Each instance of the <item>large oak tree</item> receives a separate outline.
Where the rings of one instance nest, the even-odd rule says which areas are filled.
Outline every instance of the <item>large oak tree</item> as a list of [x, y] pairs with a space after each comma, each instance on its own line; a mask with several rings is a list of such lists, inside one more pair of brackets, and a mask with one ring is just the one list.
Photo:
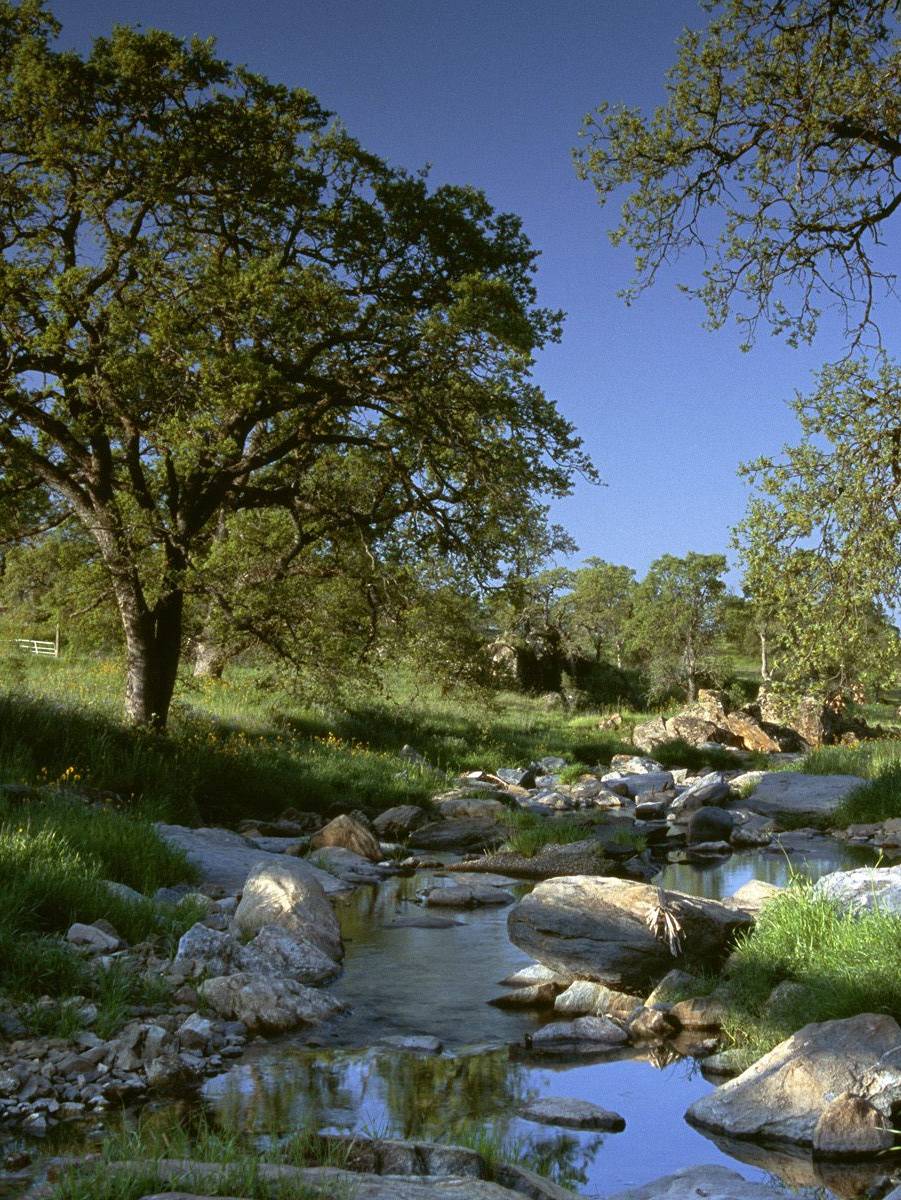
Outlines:
[[291, 555], [353, 528], [370, 544], [384, 531], [488, 572], [507, 551], [536, 492], [562, 493], [574, 469], [587, 469], [575, 433], [529, 378], [531, 354], [558, 331], [558, 316], [536, 307], [532, 276], [535, 256], [515, 217], [496, 213], [473, 188], [429, 185], [363, 151], [304, 91], [283, 87], [217, 58], [211, 43], [120, 27], [82, 56], [55, 48], [58, 25], [39, 0], [0, 3], [0, 475], [25, 509], [21, 484], [27, 481], [35, 511], [49, 498], [58, 519], [74, 513], [95, 540], [121, 617], [127, 653], [127, 713], [135, 722], [164, 725], [181, 652], [185, 595], [214, 551], [224, 514], [273, 509], [290, 516]]

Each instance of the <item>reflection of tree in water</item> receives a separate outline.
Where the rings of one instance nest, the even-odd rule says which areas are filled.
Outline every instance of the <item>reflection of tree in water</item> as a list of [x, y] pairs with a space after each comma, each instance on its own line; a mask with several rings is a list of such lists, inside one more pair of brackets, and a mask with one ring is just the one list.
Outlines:
[[389, 1121], [397, 1136], [418, 1137], [448, 1134], [466, 1125], [492, 1118], [494, 1123], [508, 1120], [512, 1110], [521, 1105], [525, 1100], [526, 1074], [522, 1067], [510, 1062], [506, 1049], [485, 1053], [451, 1058], [408, 1055], [382, 1055], [376, 1061], [376, 1069], [384, 1085], [384, 1100]]
[[603, 1143], [603, 1136], [598, 1136], [582, 1143], [570, 1134], [559, 1134], [552, 1137], [530, 1140], [525, 1158], [526, 1163], [534, 1170], [564, 1185], [569, 1185], [587, 1182], [589, 1166]]
[[210, 1100], [218, 1120], [227, 1128], [243, 1128], [269, 1132], [278, 1132], [303, 1126], [318, 1127], [334, 1123], [334, 1112], [357, 1113], [367, 1086], [371, 1065], [361, 1056], [339, 1055], [328, 1057], [313, 1053], [295, 1053], [278, 1060], [268, 1059], [264, 1062], [244, 1064], [233, 1073], [231, 1085]]

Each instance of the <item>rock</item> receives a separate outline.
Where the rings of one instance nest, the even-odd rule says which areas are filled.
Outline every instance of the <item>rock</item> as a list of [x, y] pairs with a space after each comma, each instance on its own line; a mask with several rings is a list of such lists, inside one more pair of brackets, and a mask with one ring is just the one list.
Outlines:
[[532, 1035], [533, 1046], [543, 1047], [561, 1043], [590, 1042], [603, 1046], [613, 1047], [625, 1044], [629, 1039], [623, 1028], [608, 1017], [584, 1016], [570, 1021], [558, 1021], [545, 1025]]
[[385, 1047], [405, 1052], [437, 1055], [442, 1052], [443, 1046], [439, 1039], [430, 1036], [420, 1035], [392, 1036], [381, 1038], [378, 1044]]
[[497, 887], [473, 882], [452, 885], [431, 887], [422, 893], [428, 906], [447, 907], [463, 907], [470, 908], [509, 904], [514, 902], [515, 898], [512, 893]]
[[396, 917], [385, 926], [390, 929], [399, 928], [445, 929], [459, 926], [462, 922], [450, 918], [427, 913]]
[[385, 871], [369, 859], [343, 847], [329, 846], [314, 851], [312, 858], [316, 866], [326, 871], [352, 886], [363, 884], [378, 884], [385, 876]]
[[625, 1119], [617, 1113], [602, 1108], [588, 1101], [568, 1098], [544, 1097], [527, 1103], [520, 1109], [518, 1115], [523, 1119], [542, 1124], [584, 1130], [603, 1132], [617, 1132], [625, 1129]]
[[784, 889], [766, 881], [757, 879], [753, 879], [743, 885], [729, 897], [724, 899], [723, 903], [746, 912], [756, 917], [763, 905], [784, 891]]
[[666, 816], [672, 797], [662, 799], [650, 798], [636, 802], [634, 813], [636, 820], [643, 821], [660, 820]]
[[124, 944], [117, 934], [105, 931], [96, 924], [73, 923], [66, 934], [66, 940], [74, 945], [85, 948], [93, 952], [103, 954], [112, 953], [120, 949]]
[[733, 829], [730, 839], [733, 846], [738, 848], [766, 846], [771, 842], [776, 826], [772, 819], [756, 813], [752, 813], [745, 809], [733, 809], [736, 823]]
[[723, 724], [730, 734], [748, 751], [763, 753], [778, 753], [782, 748], [779, 741], [764, 729], [760, 722], [746, 712], [734, 712], [725, 716]]
[[211, 1021], [197, 1013], [192, 1013], [181, 1025], [175, 1034], [182, 1049], [203, 1051], [208, 1048], [213, 1037], [213, 1026]]
[[145, 901], [146, 897], [139, 892], [125, 884], [116, 881], [106, 880], [102, 880], [103, 884], [111, 894], [122, 900], [133, 903], [137, 903]]
[[307, 853], [310, 847], [310, 838], [306, 836], [298, 837], [266, 836], [255, 836], [247, 834], [248, 839], [262, 851], [299, 857]]
[[617, 754], [611, 760], [611, 769], [629, 774], [658, 774], [665, 771], [664, 765], [655, 759], [648, 756], [625, 754]]
[[813, 887], [813, 896], [827, 898], [843, 912], [854, 913], [879, 911], [901, 916], [901, 865], [890, 867], [877, 867], [835, 872], [821, 877]]
[[640, 750], [646, 752], [652, 752], [658, 746], [672, 740], [664, 721], [661, 717], [655, 717], [650, 720], [636, 725], [633, 730], [632, 739], [634, 745]]
[[712, 772], [693, 781], [688, 787], [672, 804], [672, 811], [686, 814], [707, 806], [716, 806], [731, 796], [729, 783], [722, 773]]
[[202, 923], [197, 923], [185, 932], [179, 941], [173, 964], [185, 976], [192, 977], [226, 975], [236, 969], [241, 947], [232, 934], [211, 929]]
[[884, 1114], [865, 1098], [845, 1091], [830, 1101], [822, 1111], [813, 1132], [813, 1153], [826, 1157], [851, 1157], [871, 1155], [891, 1149], [895, 1142], [895, 1135], [889, 1127]]
[[632, 1019], [628, 1026], [629, 1035], [634, 1040], [658, 1040], [670, 1037], [677, 1031], [677, 1025], [667, 1012], [657, 1008], [643, 1007]]
[[892, 1017], [880, 1014], [863, 1014], [852, 1018], [809, 1024], [784, 1041], [740, 1075], [691, 1104], [686, 1117], [693, 1123], [735, 1137], [758, 1137], [811, 1145], [817, 1124], [831, 1098], [848, 1091], [869, 1101], [885, 1118], [890, 1118], [893, 1105], [901, 1099], [901, 1028]]
[[669, 1015], [683, 1029], [717, 1029], [721, 1027], [727, 1015], [727, 1009], [722, 1000], [714, 996], [706, 996], [679, 1001], [670, 1008]]
[[400, 805], [387, 810], [376, 817], [373, 822], [374, 827], [379, 837], [386, 839], [403, 838], [427, 821], [428, 817], [424, 809], [416, 805]]
[[633, 799], [646, 793], [655, 793], [664, 791], [672, 788], [674, 783], [671, 773], [663, 770], [651, 773], [634, 773], [617, 770], [606, 774], [602, 777], [601, 782], [615, 792], [625, 795]]
[[694, 810], [689, 817], [687, 829], [688, 843], [699, 843], [719, 841], [728, 841], [731, 835], [735, 821], [734, 814], [722, 808], [711, 805]]
[[493, 819], [492, 818], [462, 818], [432, 822], [417, 829], [410, 840], [418, 848], [430, 850], [471, 850], [498, 845], [506, 835], [506, 827]]
[[499, 768], [493, 773], [507, 785], [516, 788], [528, 789], [535, 786], [536, 770], [532, 765], [527, 768]]
[[671, 1003], [675, 997], [685, 996], [698, 981], [695, 976], [681, 969], [671, 969], [659, 981], [645, 1000], [645, 1004], [650, 1007]]
[[450, 820], [466, 818], [484, 818], [496, 820], [503, 818], [508, 810], [506, 805], [495, 799], [483, 797], [463, 797], [443, 800], [437, 803], [436, 807], [443, 818]]
[[759, 1182], [749, 1182], [731, 1169], [718, 1165], [688, 1167], [639, 1187], [617, 1193], [608, 1200], [696, 1200], [701, 1197], [710, 1200], [784, 1200], [785, 1193], [783, 1189]]
[[554, 1007], [556, 1012], [569, 1015], [610, 1015], [625, 1017], [629, 1015], [643, 1003], [640, 997], [611, 989], [597, 982], [586, 980], [576, 980], [555, 998]]
[[422, 754], [409, 744], [405, 744], [398, 753], [398, 757], [402, 758], [418, 766], [428, 767], [428, 760]]
[[322, 829], [312, 836], [310, 843], [311, 851], [329, 847], [336, 847], [348, 850], [372, 862], [378, 862], [382, 856], [378, 841], [374, 835], [359, 822], [347, 815], [342, 814], [331, 821]]
[[790, 817], [831, 817], [846, 797], [866, 783], [862, 778], [846, 775], [811, 775], [788, 771], [766, 773], [752, 794], [740, 801], [741, 807], [771, 818]]
[[701, 717], [688, 714], [679, 714], [665, 721], [666, 730], [670, 740], [681, 740], [691, 746], [697, 746], [704, 743], [717, 740], [718, 729], [715, 724]]
[[243, 1021], [249, 1032], [282, 1033], [301, 1025], [317, 1023], [342, 1011], [344, 1006], [337, 1000], [293, 980], [261, 976], [242, 972], [230, 976], [207, 979], [200, 985], [199, 992], [203, 1000], [220, 1016], [227, 1019]]
[[[604, 878], [580, 876], [555, 878], [539, 884], [510, 911], [507, 930], [513, 943], [554, 970], [601, 982], [624, 992], [640, 992], [657, 982], [672, 965], [678, 965], [667, 944], [652, 933], [646, 923], [659, 903], [660, 889], [648, 884]], [[666, 906], [682, 927], [684, 943], [695, 960], [716, 965], [724, 958], [737, 931], [751, 926], [749, 915], [715, 902], [672, 892], [662, 893]]]
[[547, 982], [513, 989], [506, 993], [489, 1001], [495, 1007], [512, 1009], [521, 1008], [553, 1007], [557, 992], [557, 985]]
[[513, 987], [528, 986], [536, 983], [551, 982], [560, 987], [567, 987], [572, 981], [572, 977], [558, 973], [539, 963], [535, 963], [521, 969], [500, 981], [501, 985]]
[[237, 968], [244, 972], [279, 978], [286, 976], [309, 986], [318, 986], [335, 978], [340, 972], [339, 965], [314, 942], [276, 925], [264, 925], [251, 942], [241, 948], [237, 960]]
[[[199, 871], [204, 884], [221, 886], [226, 893], [234, 895], [241, 892], [249, 875], [260, 863], [271, 862], [281, 865], [285, 860], [284, 856], [262, 851], [246, 838], [229, 830], [214, 828], [194, 829], [176, 825], [157, 824], [156, 830], [166, 842], [184, 851], [190, 861]], [[328, 894], [345, 892], [346, 886], [328, 873], [316, 869], [311, 863], [303, 863], [302, 870]]]
[[331, 960], [340, 961], [343, 951], [339, 925], [333, 909], [318, 881], [309, 875], [309, 865], [300, 860], [289, 858], [274, 859], [260, 863], [247, 878], [241, 900], [234, 917], [235, 926], [244, 934], [255, 934], [265, 925], [278, 925], [303, 941], [312, 942]]
[[537, 880], [543, 880], [562, 875], [620, 875], [621, 871], [603, 843], [596, 839], [590, 838], [582, 841], [570, 843], [549, 843], [543, 846], [531, 857], [518, 852], [501, 850], [484, 856], [477, 861], [449, 865], [449, 871], [494, 872], [515, 878]]
[[801, 698], [780, 696], [776, 693], [761, 689], [757, 702], [762, 722], [794, 731], [810, 749], [824, 744], [833, 733], [837, 724], [836, 716], [814, 697], [806, 696]]

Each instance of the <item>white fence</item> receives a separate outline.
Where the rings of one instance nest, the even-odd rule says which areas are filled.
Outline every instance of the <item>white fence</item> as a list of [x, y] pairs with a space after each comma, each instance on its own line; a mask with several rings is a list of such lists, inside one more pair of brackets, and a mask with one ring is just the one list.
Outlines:
[[16, 647], [26, 653], [57, 658], [59, 657], [59, 629], [57, 628], [54, 641], [19, 638], [15, 640]]

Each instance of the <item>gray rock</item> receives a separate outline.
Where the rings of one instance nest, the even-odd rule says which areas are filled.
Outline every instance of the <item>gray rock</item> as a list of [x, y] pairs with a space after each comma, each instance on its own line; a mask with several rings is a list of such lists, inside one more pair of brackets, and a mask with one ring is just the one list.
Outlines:
[[235, 938], [229, 933], [211, 929], [202, 923], [197, 923], [185, 932], [179, 941], [173, 965], [180, 970], [182, 976], [192, 977], [226, 975], [236, 969], [241, 947]]
[[[264, 862], [284, 863], [285, 859], [282, 855], [269, 854], [259, 849], [248, 839], [229, 830], [214, 828], [193, 829], [176, 825], [157, 824], [156, 828], [161, 837], [170, 844], [184, 850], [190, 862], [199, 870], [203, 883], [221, 886], [227, 893], [236, 894], [242, 890], [247, 879], [255, 867]], [[335, 894], [346, 891], [346, 886], [327, 872], [317, 870], [312, 864], [304, 863], [303, 868], [308, 878], [316, 881], [326, 893]]]
[[604, 1132], [617, 1132], [625, 1129], [625, 1120], [621, 1115], [584, 1100], [550, 1097], [545, 1097], [529, 1102], [521, 1108], [518, 1115], [523, 1119], [542, 1124], [577, 1129]]
[[557, 993], [556, 984], [549, 982], [532, 984], [528, 986], [515, 988], [489, 1001], [494, 1006], [507, 1009], [538, 1008], [553, 1007]]
[[557, 996], [554, 1005], [556, 1013], [574, 1016], [583, 1015], [610, 1015], [626, 1017], [644, 1002], [637, 996], [613, 990], [597, 982], [586, 980], [576, 980]]
[[694, 780], [672, 805], [673, 811], [686, 814], [707, 806], [716, 806], [731, 796], [729, 783], [722, 773], [714, 772]]
[[426, 904], [431, 907], [445, 907], [470, 908], [511, 904], [515, 899], [512, 893], [495, 886], [471, 882], [428, 888], [423, 894]]
[[124, 945], [118, 935], [111, 934], [100, 928], [95, 924], [83, 924], [77, 922], [71, 925], [66, 935], [66, 940], [72, 944], [89, 950], [96, 953], [111, 953], [117, 951]]
[[236, 960], [236, 967], [243, 972], [278, 977], [286, 976], [309, 986], [317, 986], [336, 978], [341, 968], [313, 941], [275, 925], [264, 925], [251, 942], [240, 948]]
[[542, 880], [564, 875], [612, 875], [621, 873], [609, 848], [595, 837], [571, 843], [547, 843], [531, 856], [514, 851], [501, 850], [485, 855], [477, 861], [451, 865], [448, 869], [452, 871], [485, 872], [498, 873], [514, 878], [534, 880]]
[[508, 810], [506, 805], [495, 799], [483, 797], [462, 797], [442, 800], [436, 803], [436, 807], [442, 817], [448, 820], [453, 820], [467, 818], [484, 818], [495, 820], [503, 818]]
[[819, 1119], [832, 1098], [848, 1091], [869, 1101], [885, 1118], [890, 1118], [893, 1105], [901, 1101], [901, 1028], [892, 1017], [880, 1014], [864, 1014], [848, 1019], [809, 1024], [784, 1041], [740, 1075], [693, 1103], [686, 1114], [691, 1122], [733, 1137], [758, 1137], [810, 1145]]
[[146, 901], [146, 897], [139, 892], [125, 884], [116, 881], [106, 880], [102, 880], [103, 884], [111, 894], [122, 900], [128, 901], [133, 903]]
[[601, 1046], [613, 1047], [625, 1044], [628, 1040], [628, 1036], [621, 1026], [605, 1016], [584, 1016], [568, 1021], [556, 1021], [543, 1026], [532, 1035], [532, 1042], [534, 1046], [546, 1048], [552, 1044], [587, 1042]]
[[198, 1013], [192, 1013], [178, 1028], [176, 1036], [182, 1049], [204, 1051], [210, 1046], [214, 1032], [212, 1022]]
[[404, 838], [428, 820], [427, 814], [423, 808], [417, 805], [400, 805], [387, 810], [374, 818], [373, 825], [380, 838]]
[[734, 1171], [719, 1165], [688, 1167], [639, 1187], [628, 1189], [610, 1196], [608, 1200], [695, 1200], [702, 1197], [706, 1200], [785, 1200], [785, 1190], [767, 1184], [747, 1181]]
[[244, 934], [255, 934], [265, 925], [278, 925], [301, 940], [311, 942], [332, 960], [339, 961], [344, 954], [338, 922], [333, 909], [317, 879], [311, 876], [309, 864], [295, 858], [274, 858], [255, 867], [246, 881], [241, 901], [234, 916], [235, 925]]
[[519, 970], [499, 982], [504, 986], [517, 987], [527, 986], [540, 983], [551, 982], [560, 987], [566, 987], [573, 981], [571, 976], [561, 974], [552, 970], [540, 963], [534, 963]]
[[796, 817], [810, 817], [831, 816], [846, 797], [866, 783], [862, 778], [846, 775], [811, 775], [787, 771], [766, 773], [752, 794], [739, 802], [742, 808], [777, 819], [782, 816]]
[[877, 867], [835, 872], [821, 877], [813, 887], [814, 896], [827, 898], [844, 912], [857, 913], [878, 911], [901, 916], [901, 865], [889, 867]]
[[481, 817], [443, 820], [432, 822], [416, 830], [410, 840], [415, 847], [430, 850], [470, 850], [499, 845], [506, 835], [506, 827], [494, 819]]
[[352, 886], [363, 884], [376, 884], [385, 878], [386, 872], [369, 859], [343, 847], [330, 846], [314, 850], [310, 860], [319, 868], [326, 871]]
[[222, 1018], [244, 1022], [249, 1032], [282, 1033], [304, 1024], [315, 1024], [344, 1010], [343, 1005], [334, 998], [307, 987], [291, 979], [280, 979], [245, 973], [239, 973], [230, 976], [208, 979], [200, 985], [199, 992], [203, 1000]]
[[764, 880], [754, 879], [743, 885], [722, 902], [756, 917], [763, 905], [785, 890]]
[[[670, 967], [680, 965], [682, 954], [673, 955], [668, 944], [649, 930], [647, 922], [657, 906], [661, 890], [649, 884], [588, 876], [554, 878], [539, 884], [512, 909], [508, 918], [508, 932], [513, 943], [555, 971], [601, 982], [620, 991], [640, 993], [654, 985]], [[682, 927], [684, 943], [696, 960], [716, 964], [724, 958], [736, 933], [752, 924], [750, 916], [717, 902], [666, 891], [662, 896], [667, 907]]]
[[378, 1045], [404, 1052], [436, 1055], [442, 1052], [443, 1046], [439, 1039], [430, 1036], [420, 1035], [410, 1035], [406, 1036], [390, 1036], [380, 1039]]
[[634, 773], [621, 770], [616, 770], [602, 776], [601, 782], [613, 791], [627, 796], [634, 799], [647, 793], [655, 793], [665, 791], [672, 788], [674, 784], [672, 773], [663, 770], [652, 772]]
[[720, 841], [729, 841], [734, 825], [734, 815], [727, 810], [713, 805], [709, 805], [698, 809], [692, 812], [688, 820], [687, 835], [689, 844]]

